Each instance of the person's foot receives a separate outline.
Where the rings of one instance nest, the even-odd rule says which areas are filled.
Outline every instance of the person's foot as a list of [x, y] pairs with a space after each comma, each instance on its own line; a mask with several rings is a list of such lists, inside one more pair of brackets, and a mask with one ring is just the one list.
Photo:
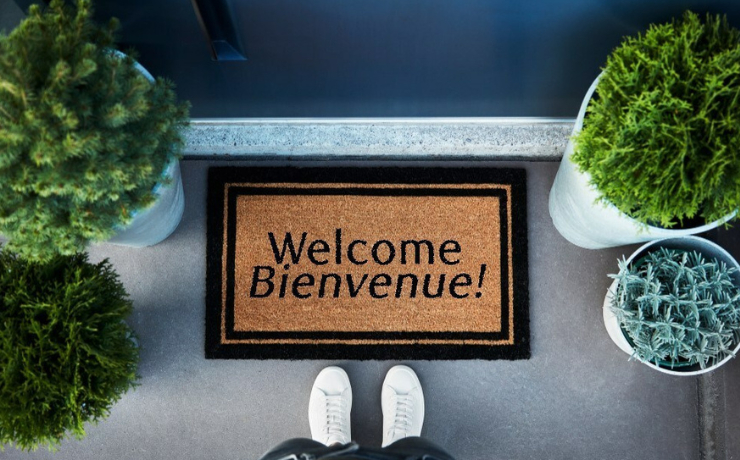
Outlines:
[[309, 422], [312, 438], [328, 446], [336, 443], [345, 444], [351, 442], [350, 415], [352, 400], [352, 392], [350, 382], [347, 374], [342, 368], [331, 366], [322, 370], [318, 375], [312, 389], [309, 402]]
[[424, 417], [424, 399], [420, 382], [414, 371], [407, 366], [399, 365], [390, 369], [383, 384], [381, 398], [383, 417], [383, 438], [382, 447], [385, 447], [400, 439], [411, 436], [420, 436]]

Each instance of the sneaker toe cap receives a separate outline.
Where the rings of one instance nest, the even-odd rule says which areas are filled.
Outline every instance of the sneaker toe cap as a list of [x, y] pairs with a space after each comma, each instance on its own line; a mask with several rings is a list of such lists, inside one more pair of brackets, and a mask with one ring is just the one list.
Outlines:
[[351, 392], [351, 386], [346, 372], [339, 368], [331, 367], [323, 370], [319, 375], [316, 380], [314, 388], [322, 391], [326, 395], [339, 395], [348, 391]]
[[384, 382], [383, 388], [384, 392], [387, 388], [391, 391], [397, 394], [409, 394], [412, 392], [421, 392], [421, 386], [417, 376], [412, 370], [404, 366], [397, 366], [390, 370]]

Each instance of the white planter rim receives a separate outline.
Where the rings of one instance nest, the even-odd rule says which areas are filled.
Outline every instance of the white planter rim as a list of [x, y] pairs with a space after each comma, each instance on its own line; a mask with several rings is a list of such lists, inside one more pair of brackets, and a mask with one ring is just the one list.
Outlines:
[[[175, 166], [179, 161], [177, 157], [173, 157], [168, 161], [164, 165], [161, 176], [171, 179]], [[134, 67], [150, 82], [154, 83], [155, 79], [151, 73], [137, 61], [133, 60]], [[107, 48], [106, 51], [111, 55], [123, 59], [130, 56], [119, 50], [112, 48]], [[152, 193], [156, 196], [160, 195], [165, 184], [160, 180], [155, 183], [152, 189]], [[132, 219], [136, 217], [136, 215], [145, 210], [146, 208], [141, 209], [135, 209], [130, 212]], [[117, 226], [118, 229], [124, 229], [128, 226], [124, 225], [125, 226]]]
[[[182, 217], [184, 209], [182, 182], [178, 157], [171, 154], [165, 163], [158, 179], [152, 187], [151, 192], [154, 196], [154, 201], [147, 207], [134, 209], [130, 211], [131, 220], [125, 225], [118, 224], [113, 228], [117, 233], [106, 241], [110, 243], [133, 247], [144, 247], [156, 244], [168, 237], [176, 228]], [[148, 70], [135, 60], [133, 60], [134, 68], [151, 83], [155, 84], [155, 79]], [[111, 48], [104, 50], [111, 56], [122, 59], [129, 57], [124, 52]], [[173, 182], [169, 184], [165, 184], [166, 179]]]

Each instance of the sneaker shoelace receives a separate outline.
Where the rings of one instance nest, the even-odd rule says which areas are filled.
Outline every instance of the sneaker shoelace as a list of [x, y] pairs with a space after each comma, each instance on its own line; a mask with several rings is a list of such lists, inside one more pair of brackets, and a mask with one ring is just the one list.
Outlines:
[[400, 437], [398, 438], [407, 437], [411, 429], [413, 410], [413, 401], [411, 395], [397, 395], [394, 397], [395, 401], [395, 417], [393, 422], [389, 429], [389, 433], [392, 438]]
[[344, 407], [343, 400], [341, 395], [326, 396], [326, 424], [324, 429], [324, 433], [327, 437], [327, 438], [333, 435], [338, 435], [342, 437], [346, 436], [343, 430], [344, 424]]

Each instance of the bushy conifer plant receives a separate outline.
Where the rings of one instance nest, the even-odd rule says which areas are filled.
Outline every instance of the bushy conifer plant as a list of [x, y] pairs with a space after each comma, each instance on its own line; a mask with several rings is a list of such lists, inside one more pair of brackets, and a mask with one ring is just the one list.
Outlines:
[[610, 276], [618, 281], [618, 286], [612, 297], [611, 308], [635, 349], [634, 355], [643, 361], [670, 368], [698, 364], [703, 369], [721, 361], [732, 354], [740, 339], [740, 290], [733, 280], [736, 270], [715, 259], [707, 260], [700, 253], [664, 248], [660, 248], [633, 262], [619, 261], [620, 273]]
[[682, 18], [671, 23], [651, 26], [646, 33], [626, 38], [610, 55], [587, 110], [582, 131], [574, 137], [575, 149], [572, 159], [582, 171], [589, 174], [602, 199], [644, 224], [670, 227], [696, 216], [707, 222], [713, 222], [735, 211], [740, 205], [740, 31], [730, 26], [725, 17], [707, 15], [703, 22], [696, 13], [686, 12]]
[[10, 239], [9, 247], [25, 258], [42, 261], [58, 254], [70, 255], [83, 250], [88, 242], [105, 240], [130, 221], [135, 212], [150, 205], [154, 201], [153, 187], [168, 180], [163, 174], [167, 164], [178, 156], [183, 144], [181, 130], [188, 122], [188, 103], [177, 103], [172, 83], [159, 77], [153, 84], [136, 69], [132, 49], [123, 60], [111, 52], [115, 45], [114, 32], [119, 24], [113, 18], [105, 28], [92, 23], [91, 0], [78, 0], [74, 6], [66, 6], [63, 0], [53, 0], [45, 11], [37, 5], [30, 6], [28, 17], [7, 36], [0, 36], [0, 234]]
[[67, 437], [83, 438], [86, 424], [106, 418], [113, 403], [135, 384], [138, 359], [138, 349], [133, 332], [123, 320], [132, 312], [132, 304], [108, 261], [95, 264], [88, 263], [86, 255], [56, 256], [45, 262], [34, 262], [23, 259], [5, 249], [0, 249], [0, 446], [9, 445], [26, 450], [34, 450], [40, 446], [54, 449]]

